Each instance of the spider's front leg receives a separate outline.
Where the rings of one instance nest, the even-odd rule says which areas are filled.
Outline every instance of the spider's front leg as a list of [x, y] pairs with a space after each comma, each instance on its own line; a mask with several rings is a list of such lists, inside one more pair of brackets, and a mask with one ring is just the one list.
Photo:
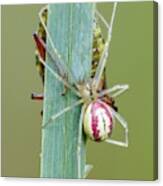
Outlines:
[[123, 84], [121, 85], [116, 85], [111, 88], [101, 91], [98, 96], [100, 97], [104, 97], [103, 96], [108, 94], [111, 98], [114, 98], [120, 95], [129, 89], [129, 85], [127, 84]]
[[[46, 52], [53, 62], [54, 62], [57, 73], [55, 73], [59, 75], [57, 76], [63, 77], [61, 78], [65, 81], [64, 82], [68, 82], [67, 73], [64, 72], [64, 68], [62, 68], [62, 66], [57, 65], [56, 60], [49, 48], [48, 49], [44, 41], [39, 37], [37, 33], [34, 33], [33, 36], [38, 52], [37, 56], [39, 60], [39, 63], [43, 65], [44, 66], [46, 66], [42, 63], [46, 61], [45, 60]], [[63, 92], [61, 94], [63, 97], [66, 93], [68, 88], [69, 87], [64, 84], [66, 83], [64, 83]], [[54, 74], [54, 71], [53, 72]]]
[[46, 64], [44, 60], [40, 57], [39, 59], [40, 61], [47, 69], [57, 80], [63, 83], [63, 85], [64, 85], [70, 89], [73, 91], [71, 92], [73, 92], [78, 96], [80, 97], [80, 93], [73, 87], [72, 88], [71, 84], [68, 84], [70, 83], [66, 81], [63, 77], [59, 75], [47, 64]]
[[[55, 65], [55, 69], [57, 72], [57, 76], [55, 75], [56, 78], [60, 76], [64, 82], [66, 82], [66, 84], [64, 83], [64, 89], [61, 95], [65, 95], [67, 91], [70, 86], [65, 85], [68, 84], [68, 77], [69, 77], [73, 80], [74, 84], [76, 81], [75, 77], [71, 70], [68, 69], [68, 65], [63, 60], [57, 49], [56, 49], [51, 37], [51, 35], [48, 30], [47, 25], [47, 15], [48, 11], [50, 13], [48, 6], [44, 6], [39, 13], [40, 23], [42, 30], [39, 32], [39, 29], [35, 34], [34, 32], [33, 37], [35, 41], [38, 52], [38, 59], [42, 59], [39, 64], [40, 64], [43, 66], [47, 67], [47, 65], [45, 66], [43, 62], [45, 61], [46, 53], [48, 54], [48, 58], [49, 56], [53, 62], [54, 67]], [[49, 47], [46, 46], [47, 41], [49, 41]], [[38, 33], [46, 32], [44, 33], [44, 38], [41, 33], [41, 35]], [[79, 97], [79, 93], [75, 92], [78, 94]], [[55, 73], [54, 71], [53, 74]], [[48, 67], [47, 69], [49, 69]]]
[[110, 49], [110, 45], [112, 34], [112, 29], [115, 16], [117, 6], [117, 2], [115, 2], [113, 6], [113, 8], [110, 24], [108, 24], [106, 20], [99, 14], [100, 17], [104, 23], [108, 31], [107, 33], [107, 37], [104, 50], [102, 54], [96, 71], [95, 75], [93, 79], [93, 87], [96, 91], [97, 90], [103, 73], [104, 71], [104, 69], [106, 65], [107, 59], [109, 55]]
[[48, 30], [47, 26], [44, 21], [42, 17], [42, 15], [45, 9], [47, 9], [50, 13], [50, 9], [49, 11], [48, 6], [44, 6], [46, 7], [43, 7], [39, 13], [39, 17], [42, 25], [46, 33], [47, 39], [49, 41], [50, 47], [52, 50], [52, 54], [51, 52], [52, 56], [51, 54], [53, 61], [54, 61], [56, 66], [59, 70], [61, 76], [67, 75], [74, 81], [72, 82], [77, 82], [75, 77], [74, 74], [70, 68], [69, 70], [68, 64], [64, 62], [62, 57], [61, 54], [60, 54], [55, 46], [55, 44], [53, 43], [51, 35], [49, 31]]

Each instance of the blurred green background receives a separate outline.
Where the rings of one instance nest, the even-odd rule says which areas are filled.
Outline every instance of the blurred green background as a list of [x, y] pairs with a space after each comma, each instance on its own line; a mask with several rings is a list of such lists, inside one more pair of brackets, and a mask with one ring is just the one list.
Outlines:
[[[116, 16], [109, 58], [106, 72], [107, 76], [107, 82], [109, 87], [115, 84], [126, 83], [130, 85], [130, 90], [115, 101], [118, 106], [120, 114], [128, 121], [129, 129], [129, 145], [128, 149], [104, 143], [97, 143], [89, 141], [87, 148], [87, 162], [95, 166], [87, 178], [92, 179], [133, 179], [150, 180], [154, 179], [155, 172], [155, 165], [154, 130], [157, 124], [154, 121], [153, 98], [154, 100], [153, 87], [153, 67], [154, 63], [153, 44], [153, 2], [135, 2], [133, 3], [119, 3]], [[41, 118], [40, 113], [42, 106], [41, 102], [35, 102], [30, 99], [31, 91], [42, 92], [42, 83], [35, 69], [35, 58], [34, 54], [35, 48], [32, 38], [32, 34], [35, 30], [38, 24], [38, 12], [43, 5], [7, 5], [2, 7], [2, 102], [2, 176], [13, 177], [39, 177], [39, 161], [41, 134]], [[111, 14], [112, 4], [108, 3], [100, 3], [96, 6], [108, 21]], [[117, 126], [114, 137], [118, 137], [122, 130]]]

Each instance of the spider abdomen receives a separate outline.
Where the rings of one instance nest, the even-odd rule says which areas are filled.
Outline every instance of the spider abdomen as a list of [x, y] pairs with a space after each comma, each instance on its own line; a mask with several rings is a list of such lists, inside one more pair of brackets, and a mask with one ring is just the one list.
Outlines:
[[113, 120], [113, 115], [109, 105], [100, 100], [96, 100], [96, 101], [90, 103], [87, 108], [85, 112], [84, 119], [84, 131], [88, 137], [94, 141], [103, 141], [107, 139], [111, 133], [112, 132]]

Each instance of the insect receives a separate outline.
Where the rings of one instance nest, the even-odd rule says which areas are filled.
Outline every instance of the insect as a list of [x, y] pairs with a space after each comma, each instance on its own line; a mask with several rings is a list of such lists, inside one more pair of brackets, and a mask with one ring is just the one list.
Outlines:
[[[38, 34], [34, 34], [34, 38], [38, 49], [38, 59], [41, 64], [43, 68], [47, 68], [48, 71], [69, 90], [70, 89], [75, 95], [79, 97], [79, 100], [55, 114], [51, 116], [47, 122], [43, 125], [43, 129], [45, 129], [51, 125], [51, 123], [63, 114], [80, 105], [80, 104], [84, 104], [82, 106], [79, 123], [78, 140], [78, 151], [81, 151], [80, 146], [82, 138], [82, 128], [84, 128], [84, 131], [88, 137], [94, 141], [105, 141], [105, 142], [124, 147], [128, 147], [128, 127], [127, 123], [123, 118], [117, 111], [117, 108], [114, 104], [114, 99], [126, 91], [130, 87], [126, 84], [120, 85], [116, 85], [109, 89], [105, 89], [104, 79], [104, 70], [106, 65], [107, 59], [109, 56], [112, 33], [113, 24], [115, 17], [117, 6], [117, 2], [114, 2], [110, 23], [108, 23], [100, 13], [96, 9], [96, 18], [100, 19], [105, 26], [107, 30], [107, 37], [104, 41], [101, 36], [101, 32], [97, 25], [95, 20], [94, 43], [92, 61], [92, 69], [90, 78], [86, 81], [82, 82], [77, 82], [73, 85], [67, 81], [67, 74], [73, 76], [63, 61], [61, 56], [55, 47], [50, 34], [47, 28], [46, 23], [42, 16], [48, 8], [44, 8], [40, 11], [39, 16], [43, 29], [46, 33], [44, 38]], [[124, 129], [125, 137], [123, 141], [117, 140], [111, 138], [111, 134], [113, 129], [113, 124], [117, 121]], [[56, 66], [57, 71], [54, 71], [45, 61], [45, 51], [54, 62]], [[46, 39], [48, 39], [50, 44], [53, 51], [47, 49], [46, 44]], [[40, 95], [32, 95], [36, 98], [41, 99], [44, 97]], [[98, 40], [102, 41], [100, 45], [96, 44]], [[103, 46], [101, 50], [99, 50], [99, 46]]]

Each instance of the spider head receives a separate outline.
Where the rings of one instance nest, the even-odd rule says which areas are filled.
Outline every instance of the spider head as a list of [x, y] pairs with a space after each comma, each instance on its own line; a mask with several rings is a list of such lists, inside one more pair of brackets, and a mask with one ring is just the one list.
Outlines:
[[89, 82], [85, 83], [81, 83], [77, 85], [77, 89], [79, 90], [81, 96], [86, 102], [90, 102], [92, 99], [92, 94], [91, 87]]

